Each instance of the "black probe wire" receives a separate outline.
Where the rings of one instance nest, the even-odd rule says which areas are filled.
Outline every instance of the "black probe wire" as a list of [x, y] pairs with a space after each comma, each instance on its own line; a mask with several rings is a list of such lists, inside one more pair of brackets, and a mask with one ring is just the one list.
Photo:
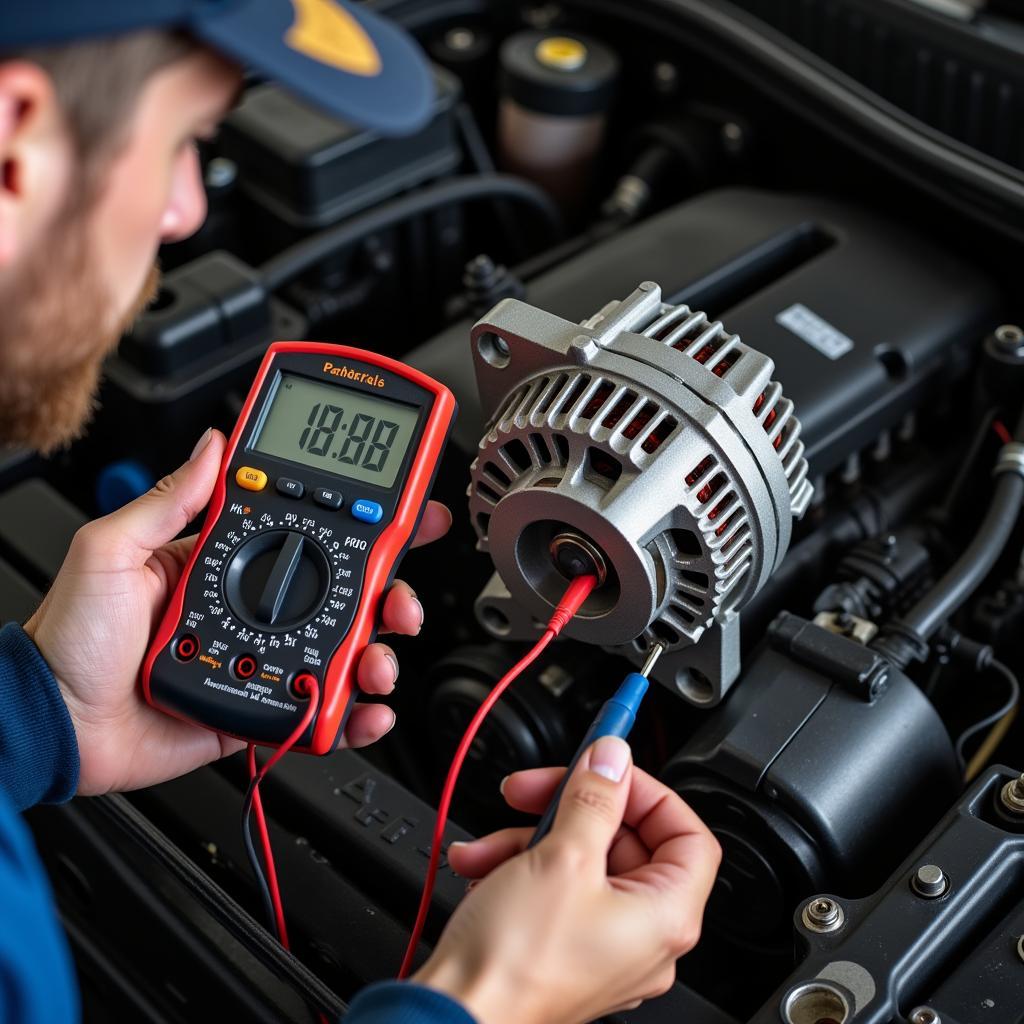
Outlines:
[[967, 764], [964, 752], [967, 743], [979, 733], [996, 724], [1018, 707], [1020, 699], [1020, 686], [1016, 676], [1008, 666], [997, 660], [993, 659], [988, 662], [986, 668], [1001, 676], [1007, 685], [1009, 696], [1006, 702], [995, 712], [973, 725], [960, 735], [955, 744], [955, 750], [961, 774], [965, 774]]
[[434, 211], [450, 204], [487, 200], [514, 200], [531, 207], [549, 230], [553, 242], [562, 236], [562, 221], [557, 206], [538, 186], [514, 176], [498, 174], [452, 177], [376, 207], [297, 243], [265, 262], [259, 270], [263, 286], [269, 291], [277, 289], [325, 259], [372, 234], [395, 226], [411, 218]]
[[278, 931], [275, 912], [269, 886], [252, 836], [251, 819], [254, 797], [260, 781], [258, 777], [251, 780], [245, 795], [242, 811], [242, 827], [245, 847], [249, 863], [256, 880], [268, 928], [280, 941], [281, 937]]

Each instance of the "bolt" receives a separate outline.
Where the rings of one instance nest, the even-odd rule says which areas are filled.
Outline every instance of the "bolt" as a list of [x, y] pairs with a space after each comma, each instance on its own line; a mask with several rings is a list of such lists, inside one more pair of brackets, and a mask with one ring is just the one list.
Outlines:
[[1010, 354], [1018, 354], [1024, 344], [1024, 330], [1019, 326], [1012, 324], [1004, 324], [995, 329], [994, 336], [995, 345], [1002, 351]]
[[911, 880], [911, 886], [915, 893], [924, 898], [935, 899], [945, 894], [949, 888], [949, 880], [940, 867], [930, 864], [919, 867]]
[[471, 49], [475, 43], [476, 39], [476, 35], [471, 29], [464, 27], [457, 27], [449, 30], [444, 37], [444, 41], [447, 47], [454, 51], [462, 52]]
[[1024, 816], [1024, 773], [1019, 778], [1006, 783], [1001, 792], [1001, 799], [1004, 809], [1015, 815]]
[[869, 697], [872, 701], [877, 699], [885, 693], [889, 685], [889, 674], [887, 669], [883, 668], [874, 679], [870, 682], [869, 689]]
[[678, 83], [678, 71], [675, 65], [666, 61], [662, 61], [655, 64], [653, 70], [653, 75], [655, 87], [658, 91], [664, 94], [669, 94], [675, 91]]
[[743, 151], [745, 144], [745, 136], [742, 127], [738, 124], [734, 122], [727, 122], [722, 126], [721, 133], [722, 145], [726, 152], [733, 156], [739, 155]]
[[808, 902], [803, 911], [801, 917], [804, 924], [809, 930], [820, 933], [830, 933], [838, 930], [844, 925], [845, 915], [841, 906], [834, 900], [828, 897], [816, 897]]
[[941, 1019], [936, 1011], [930, 1007], [926, 1006], [921, 1006], [911, 1011], [908, 1019], [910, 1024], [941, 1024]]

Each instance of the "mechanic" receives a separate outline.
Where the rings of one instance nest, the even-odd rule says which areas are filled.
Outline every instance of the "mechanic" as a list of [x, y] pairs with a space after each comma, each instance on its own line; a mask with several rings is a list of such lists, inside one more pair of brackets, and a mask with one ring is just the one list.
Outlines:
[[[409, 38], [387, 22], [328, 0], [159, 0], [131, 5], [114, 0], [33, 0], [0, 10], [0, 441], [52, 453], [80, 434], [90, 414], [103, 361], [157, 288], [156, 249], [197, 231], [207, 212], [195, 139], [210, 136], [240, 91], [243, 65], [274, 78], [333, 113], [390, 133], [414, 130], [428, 114], [431, 84], [425, 61]], [[140, 699], [136, 679], [149, 638], [195, 539], [176, 539], [210, 499], [226, 443], [222, 433], [207, 429], [188, 461], [139, 499], [79, 530], [50, 592], [29, 622], [0, 630], [0, 904], [0, 1015], [3, 1021], [55, 1024], [79, 1017], [71, 960], [31, 838], [16, 812], [43, 803], [152, 785], [237, 751], [243, 744], [158, 713]], [[413, 983], [376, 983], [354, 999], [349, 1020], [574, 1022], [591, 1019], [665, 991], [674, 979], [676, 958], [694, 946], [720, 855], [715, 839], [676, 795], [632, 766], [628, 745], [610, 737], [591, 747], [571, 780], [553, 830], [535, 849], [524, 852], [530, 830], [508, 830], [450, 850], [456, 872], [476, 881]], [[535, 814], [545, 808], [562, 770], [542, 769], [509, 776], [501, 789], [509, 805]], [[393, 651], [378, 642], [367, 649], [359, 664], [358, 683], [367, 694], [391, 693], [399, 671]], [[410, 587], [398, 581], [389, 593], [382, 612], [384, 630], [413, 635], [422, 627], [423, 611]], [[345, 741], [355, 748], [379, 739], [394, 726], [394, 713], [383, 704], [362, 704], [352, 714]], [[433, 502], [423, 520], [416, 543], [434, 541], [448, 531], [450, 512]]]

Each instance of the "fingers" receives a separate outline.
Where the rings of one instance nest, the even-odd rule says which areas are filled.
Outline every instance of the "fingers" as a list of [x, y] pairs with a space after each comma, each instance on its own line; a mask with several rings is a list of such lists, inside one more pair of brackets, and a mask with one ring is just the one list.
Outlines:
[[565, 767], [548, 767], [519, 771], [510, 775], [502, 782], [501, 793], [505, 800], [513, 809], [532, 814], [542, 814], [549, 804], [566, 771]]
[[470, 879], [479, 879], [484, 877], [507, 860], [525, 850], [533, 833], [533, 828], [511, 828], [496, 832], [472, 842], [454, 842], [448, 847], [447, 856], [453, 870], [462, 877]]
[[173, 540], [199, 513], [209, 501], [217, 481], [226, 441], [220, 431], [210, 430], [201, 439], [191, 460], [159, 481], [150, 491], [116, 511], [84, 527], [77, 545], [79, 554], [102, 562], [104, 567], [114, 569], [141, 567], [154, 551]]
[[629, 795], [632, 760], [629, 745], [619, 737], [601, 737], [585, 751], [563, 790], [551, 834], [536, 848], [539, 849], [551, 839], [554, 846], [565, 844], [585, 853], [587, 860], [600, 866], [603, 873], [608, 852], [622, 822]]
[[357, 704], [352, 711], [345, 729], [344, 741], [339, 746], [353, 748], [364, 747], [378, 741], [394, 727], [396, 719], [394, 712], [384, 704]]
[[377, 643], [368, 646], [361, 656], [357, 671], [357, 681], [362, 691], [369, 694], [388, 695], [394, 690], [399, 671], [397, 658], [392, 649], [385, 644]]
[[402, 581], [396, 581], [386, 596], [382, 612], [382, 632], [391, 632], [413, 636], [418, 635], [423, 623], [424, 615], [423, 609], [412, 588]]
[[416, 535], [411, 546], [418, 547], [436, 540], [445, 535], [450, 528], [452, 521], [452, 516], [447, 507], [437, 501], [429, 501], [425, 509]]

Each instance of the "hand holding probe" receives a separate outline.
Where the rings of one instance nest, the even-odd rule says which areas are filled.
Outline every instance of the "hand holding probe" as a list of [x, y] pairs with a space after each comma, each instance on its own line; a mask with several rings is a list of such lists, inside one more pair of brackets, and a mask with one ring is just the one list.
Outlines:
[[581, 756], [598, 739], [605, 736], [616, 736], [626, 740], [635, 722], [636, 714], [649, 685], [648, 676], [666, 647], [663, 643], [657, 642], [650, 648], [640, 672], [630, 672], [612, 697], [603, 704], [574, 755], [562, 780], [551, 802], [541, 818], [527, 848], [533, 848], [550, 830], [555, 818], [562, 793]]

